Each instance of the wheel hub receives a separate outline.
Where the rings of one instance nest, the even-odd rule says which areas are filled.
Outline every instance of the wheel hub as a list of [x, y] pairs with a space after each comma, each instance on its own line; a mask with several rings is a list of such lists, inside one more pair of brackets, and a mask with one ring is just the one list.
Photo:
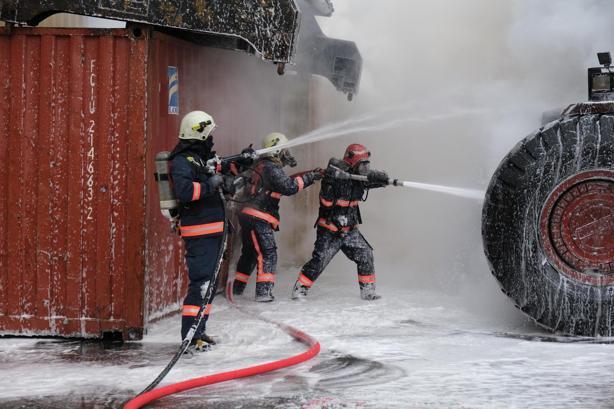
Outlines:
[[555, 188], [548, 198], [541, 214], [540, 223], [540, 234], [542, 243], [547, 256], [554, 267], [569, 278], [590, 285], [607, 285], [614, 284], [614, 171], [606, 170], [597, 170], [579, 173]]

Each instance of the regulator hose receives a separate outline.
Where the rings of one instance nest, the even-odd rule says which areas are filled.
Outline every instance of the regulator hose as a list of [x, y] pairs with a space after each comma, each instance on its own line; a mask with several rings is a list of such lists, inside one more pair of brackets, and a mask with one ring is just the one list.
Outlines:
[[226, 291], [227, 298], [230, 304], [245, 314], [253, 316], [260, 320], [274, 325], [278, 327], [298, 341], [306, 345], [309, 349], [303, 353], [283, 359], [245, 368], [200, 377], [157, 388], [139, 395], [128, 402], [123, 409], [137, 409], [157, 399], [187, 390], [209, 385], [270, 372], [302, 363], [316, 356], [320, 351], [320, 345], [318, 341], [309, 335], [289, 325], [268, 319], [243, 309], [234, 302], [232, 294], [232, 280], [228, 280]]

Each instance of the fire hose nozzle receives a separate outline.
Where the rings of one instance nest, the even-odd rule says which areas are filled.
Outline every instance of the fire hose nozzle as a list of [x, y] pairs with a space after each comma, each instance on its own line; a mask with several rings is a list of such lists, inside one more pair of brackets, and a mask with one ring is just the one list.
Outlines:
[[[338, 179], [349, 180], [354, 180], [364, 182], [370, 182], [368, 176], [351, 174], [337, 167], [330, 165], [332, 166], [328, 166], [334, 170], [333, 177]], [[407, 182], [397, 179], [393, 179], [389, 178], [389, 179], [377, 181], [383, 185], [390, 185], [398, 187], [407, 187]]]

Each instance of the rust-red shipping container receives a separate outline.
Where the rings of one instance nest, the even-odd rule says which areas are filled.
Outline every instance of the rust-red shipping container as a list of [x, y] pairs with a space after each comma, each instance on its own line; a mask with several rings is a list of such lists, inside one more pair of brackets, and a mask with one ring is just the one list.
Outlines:
[[[298, 134], [310, 126], [310, 77], [277, 76], [273, 66], [248, 55], [195, 45], [137, 25], [128, 29], [65, 29], [15, 28], [9, 33], [0, 28], [0, 38], [0, 334], [51, 335], [73, 337], [100, 337], [106, 334], [122, 334], [124, 339], [141, 339], [146, 323], [179, 310], [186, 283], [180, 240], [169, 231], [169, 224], [160, 214], [153, 172], [153, 159], [156, 153], [174, 147], [180, 118], [191, 110], [204, 109], [214, 116], [219, 126], [215, 136], [217, 152], [228, 155], [274, 129]], [[291, 104], [293, 115], [285, 114]]]

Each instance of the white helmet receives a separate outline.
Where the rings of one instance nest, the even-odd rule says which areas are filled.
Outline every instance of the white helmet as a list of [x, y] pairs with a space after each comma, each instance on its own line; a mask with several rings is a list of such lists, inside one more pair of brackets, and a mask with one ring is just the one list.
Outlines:
[[[271, 148], [271, 147], [288, 143], [288, 138], [284, 134], [277, 132], [273, 132], [264, 137], [262, 143], [262, 148]], [[280, 150], [275, 151], [271, 153], [275, 154], [279, 154]]]
[[206, 140], [215, 129], [216, 125], [212, 117], [208, 114], [202, 111], [192, 111], [184, 116], [181, 122], [179, 134], [179, 139], [185, 139]]
[[[296, 167], [297, 163], [296, 160], [291, 153], [289, 149], [282, 146], [280, 146], [280, 149], [272, 151], [264, 156], [278, 156], [284, 166]], [[288, 138], [283, 134], [277, 132], [273, 132], [265, 137], [262, 144], [264, 148], [271, 148], [280, 145], [284, 145], [288, 143]]]

